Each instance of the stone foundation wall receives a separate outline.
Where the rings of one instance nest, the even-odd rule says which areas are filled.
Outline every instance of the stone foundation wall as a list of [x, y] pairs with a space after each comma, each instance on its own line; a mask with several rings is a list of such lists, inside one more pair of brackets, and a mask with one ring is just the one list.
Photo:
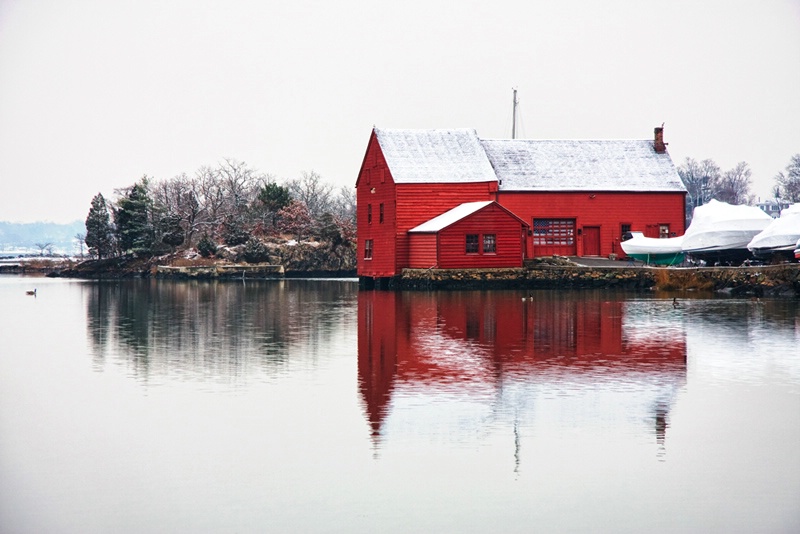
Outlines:
[[392, 289], [596, 289], [610, 288], [638, 290], [647, 289], [674, 290], [708, 290], [760, 296], [779, 296], [800, 297], [800, 264], [790, 264], [775, 266], [719, 268], [662, 268], [640, 267], [623, 268], [619, 267], [546, 266], [513, 269], [470, 269], [448, 270], [426, 269], [405, 269], [400, 276], [383, 282], [380, 286]]

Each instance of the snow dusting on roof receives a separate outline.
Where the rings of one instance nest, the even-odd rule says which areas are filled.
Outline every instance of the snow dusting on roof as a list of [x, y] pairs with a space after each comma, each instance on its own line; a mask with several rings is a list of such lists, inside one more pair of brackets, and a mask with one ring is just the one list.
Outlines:
[[493, 201], [480, 201], [461, 204], [438, 216], [408, 231], [422, 233], [437, 232], [443, 229], [493, 203]]
[[496, 182], [497, 178], [474, 129], [441, 129], [425, 130], [403, 129], [375, 129], [376, 136], [395, 183], [444, 183], [477, 182]]
[[652, 140], [481, 140], [482, 144], [500, 182], [499, 187], [500, 191], [568, 191], [581, 190], [604, 191], [680, 192], [686, 190], [668, 153], [659, 154], [655, 152]]

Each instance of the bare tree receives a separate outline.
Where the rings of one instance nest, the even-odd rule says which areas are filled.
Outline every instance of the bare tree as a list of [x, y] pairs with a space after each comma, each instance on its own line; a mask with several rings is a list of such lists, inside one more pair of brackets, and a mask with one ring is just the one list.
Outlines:
[[40, 251], [40, 256], [44, 256], [46, 255], [51, 256], [53, 252], [53, 242], [38, 242], [34, 244]]
[[342, 186], [339, 190], [337, 195], [334, 196], [331, 203], [331, 213], [343, 221], [352, 221], [354, 224], [356, 220], [356, 193], [354, 187]]
[[323, 213], [331, 211], [331, 196], [333, 189], [332, 185], [324, 182], [319, 174], [313, 171], [308, 172], [303, 172], [301, 179], [290, 180], [287, 184], [294, 199], [305, 204], [312, 218], [319, 218]]
[[202, 166], [196, 173], [193, 181], [194, 185], [193, 189], [199, 205], [199, 210], [202, 217], [201, 224], [212, 230], [221, 222], [224, 214], [225, 194], [219, 178], [215, 170], [207, 166]]
[[800, 202], [800, 153], [793, 155], [785, 170], [785, 173], [781, 172], [776, 175], [775, 180], [780, 188], [782, 198], [787, 201], [793, 203]]
[[713, 160], [708, 159], [698, 162], [692, 158], [687, 157], [684, 163], [678, 166], [677, 170], [688, 192], [686, 199], [686, 205], [687, 225], [691, 220], [694, 208], [704, 204], [714, 197], [715, 188], [721, 177], [721, 170]]
[[234, 214], [242, 211], [249, 205], [254, 196], [260, 182], [265, 181], [266, 178], [247, 166], [246, 163], [231, 159], [225, 159], [223, 163], [216, 169], [225, 198], [228, 214]]
[[81, 259], [84, 255], [85, 235], [85, 234], [80, 232], [75, 234], [74, 239], [76, 240], [79, 247], [80, 255]]
[[751, 180], [752, 172], [746, 162], [740, 162], [732, 169], [725, 172], [716, 185], [715, 190], [715, 199], [735, 205], [752, 203], [753, 198], [750, 192]]
[[159, 212], [159, 218], [164, 221], [177, 221], [183, 230], [186, 244], [192, 245], [194, 236], [199, 229], [201, 209], [195, 193], [195, 184], [184, 173], [169, 180], [158, 182], [153, 188], [152, 194], [154, 202]]

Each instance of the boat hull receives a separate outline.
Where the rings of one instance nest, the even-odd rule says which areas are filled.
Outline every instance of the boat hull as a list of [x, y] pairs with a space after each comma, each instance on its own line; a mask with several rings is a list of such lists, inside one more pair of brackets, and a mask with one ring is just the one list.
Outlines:
[[675, 265], [683, 262], [684, 256], [682, 249], [683, 237], [667, 238], [652, 238], [646, 237], [640, 232], [631, 232], [631, 237], [621, 242], [621, 247], [627, 256], [644, 262], [648, 264], [663, 265]]
[[628, 257], [638, 260], [651, 265], [666, 265], [668, 266], [681, 264], [685, 258], [684, 252], [673, 252], [671, 253], [658, 253], [654, 254], [646, 253], [637, 253], [627, 254]]

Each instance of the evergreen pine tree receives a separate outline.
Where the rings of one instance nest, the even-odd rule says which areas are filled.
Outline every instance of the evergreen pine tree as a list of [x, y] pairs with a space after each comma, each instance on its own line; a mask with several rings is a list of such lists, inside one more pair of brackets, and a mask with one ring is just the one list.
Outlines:
[[115, 219], [120, 249], [123, 253], [132, 253], [136, 255], [151, 253], [154, 240], [154, 229], [151, 220], [152, 203], [148, 191], [148, 183], [146, 177], [132, 187], [128, 194], [118, 201], [118, 208], [115, 212]]
[[269, 182], [262, 186], [258, 194], [258, 199], [271, 219], [271, 226], [275, 228], [277, 220], [277, 213], [291, 203], [291, 197], [288, 187], [282, 186], [273, 182]]
[[110, 222], [108, 207], [102, 194], [98, 193], [92, 200], [90, 209], [85, 222], [86, 229], [85, 242], [91, 253], [95, 254], [99, 259], [110, 256], [113, 251], [114, 242], [112, 228]]

